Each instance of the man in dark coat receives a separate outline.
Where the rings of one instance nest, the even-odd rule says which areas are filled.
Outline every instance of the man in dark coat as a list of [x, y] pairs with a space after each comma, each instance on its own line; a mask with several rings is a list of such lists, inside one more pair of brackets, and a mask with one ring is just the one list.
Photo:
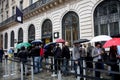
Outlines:
[[70, 56], [70, 51], [68, 46], [68, 42], [65, 42], [65, 43], [62, 48], [62, 58], [64, 58], [63, 63], [63, 69], [62, 70], [64, 75], [69, 75], [67, 74], [69, 62]]
[[61, 47], [60, 49], [59, 44], [55, 44], [57, 45], [53, 48], [54, 57], [55, 67], [56, 73], [57, 75], [57, 70], [60, 70], [61, 58], [60, 60], [61, 56]]
[[33, 58], [34, 71], [34, 73], [38, 73], [40, 70], [40, 49], [39, 45], [35, 45], [37, 46], [33, 46], [33, 48], [31, 50], [29, 55]]
[[23, 70], [25, 73], [25, 63], [27, 62], [28, 52], [25, 48], [24, 46], [22, 47], [21, 48], [17, 55], [20, 59], [20, 60], [23, 64]]

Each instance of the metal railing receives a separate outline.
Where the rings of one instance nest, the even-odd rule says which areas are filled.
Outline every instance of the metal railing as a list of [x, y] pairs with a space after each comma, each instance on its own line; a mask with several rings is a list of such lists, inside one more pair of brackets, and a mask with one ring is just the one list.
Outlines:
[[[53, 73], [50, 73], [52, 75], [48, 75], [54, 77], [55, 77], [56, 75], [58, 80], [63, 80], [64, 77], [65, 79], [63, 72], [64, 74], [65, 67], [66, 66], [62, 63], [66, 60], [70, 61], [69, 62], [67, 66], [68, 69], [66, 73], [70, 74], [68, 75], [69, 77], [72, 76], [77, 76], [73, 78], [75, 79], [73, 80], [77, 79], [75, 80], [80, 80], [82, 78], [84, 80], [88, 79], [93, 80], [93, 79], [100, 80], [112, 80], [110, 75], [109, 77], [108, 74], [116, 75], [120, 75], [120, 72], [118, 71], [116, 71], [108, 70], [108, 65], [105, 63], [107, 62], [98, 62], [101, 63], [104, 65], [105, 68], [107, 66], [107, 68], [101, 69], [95, 69], [93, 66], [93, 68], [89, 68], [86, 64], [88, 62], [92, 63], [94, 67], [94, 64], [97, 62], [93, 61], [88, 61], [84, 58], [83, 58], [79, 60], [76, 61], [82, 62], [80, 63], [81, 64], [77, 66], [77, 75], [75, 72], [75, 66], [74, 64], [76, 60], [73, 60], [72, 58], [70, 59], [60, 58], [54, 59], [53, 55], [52, 57], [48, 57], [48, 61], [46, 63], [45, 61], [43, 62], [44, 66], [43, 67], [42, 66], [43, 70], [48, 70]], [[16, 67], [20, 67], [21, 71], [20, 73], [21, 80], [25, 80], [23, 79], [28, 76], [25, 75], [24, 77], [23, 72], [23, 65], [30, 66], [31, 75], [29, 76], [31, 76], [31, 80], [37, 80], [35, 79], [36, 75], [35, 73], [34, 75], [34, 67], [36, 67], [33, 62], [33, 61], [32, 57], [31, 59], [29, 58], [27, 62], [28, 63], [24, 63], [20, 62], [20, 59], [18, 58], [14, 58], [12, 59], [7, 59], [7, 61], [5, 61], [5, 65], [6, 66], [8, 65], [6, 65], [7, 63], [6, 62], [9, 61], [16, 62], [14, 63], [20, 64]], [[9, 77], [9, 75], [12, 75], [14, 71], [15, 70], [17, 69], [11, 70], [10, 67], [8, 72], [8, 68], [5, 67], [5, 74], [3, 77]], [[100, 74], [105, 74], [102, 76], [106, 76], [102, 78], [95, 77], [95, 73], [94, 72], [97, 71], [102, 73]], [[55, 63], [55, 60], [60, 60], [61, 62], [61, 64], [59, 65]], [[55, 66], [61, 67], [59, 68], [61, 69], [55, 70]], [[12, 71], [10, 74], [9, 71]], [[48, 73], [48, 72], [45, 71], [45, 73]], [[57, 75], [55, 74], [57, 71]], [[38, 80], [40, 78], [39, 76]], [[44, 73], [39, 73], [42, 74]], [[4, 60], [6, 60], [5, 58]], [[81, 72], [82, 70], [82, 74]], [[118, 66], [118, 63], [117, 64]]]

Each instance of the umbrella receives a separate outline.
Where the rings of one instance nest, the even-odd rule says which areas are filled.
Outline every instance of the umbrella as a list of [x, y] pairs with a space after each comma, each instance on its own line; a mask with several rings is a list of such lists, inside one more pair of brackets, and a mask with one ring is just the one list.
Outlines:
[[20, 49], [22, 46], [26, 47], [30, 47], [31, 45], [31, 44], [27, 42], [23, 42], [18, 44], [17, 43], [16, 48]]
[[58, 40], [57, 38], [55, 42], [58, 43], [64, 43], [65, 41], [65, 40], [58, 38]]
[[113, 46], [117, 46], [120, 45], [120, 38], [113, 38], [111, 39], [104, 44], [103, 47], [105, 48]]
[[72, 43], [76, 44], [74, 43], [79, 43], [88, 42], [90, 40], [86, 39], [78, 39], [80, 40], [76, 40]]
[[51, 45], [55, 46], [56, 44], [56, 42], [49, 42], [51, 43], [47, 43], [44, 47], [44, 49], [48, 49]]
[[92, 42], [96, 42], [103, 41], [107, 41], [113, 38], [109, 37], [111, 36], [105, 35], [98, 35], [100, 36], [96, 36], [89, 41]]
[[43, 42], [40, 40], [35, 40], [30, 43], [32, 44], [41, 44]]

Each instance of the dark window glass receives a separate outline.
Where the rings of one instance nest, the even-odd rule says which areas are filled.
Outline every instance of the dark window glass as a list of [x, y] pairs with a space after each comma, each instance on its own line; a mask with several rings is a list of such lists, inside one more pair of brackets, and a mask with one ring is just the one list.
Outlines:
[[14, 47], [14, 31], [12, 31], [11, 34], [11, 42], [10, 46], [13, 47]]
[[119, 12], [117, 10], [117, 4], [110, 4], [109, 7], [109, 14], [115, 13]]
[[48, 19], [44, 21], [42, 27], [42, 38], [48, 38], [46, 37], [50, 38], [52, 35], [52, 24], [51, 20]]
[[24, 29], [20, 28], [18, 34], [18, 43], [24, 42], [23, 41], [23, 30]]
[[9, 34], [5, 33], [5, 41], [4, 45], [5, 43], [4, 48], [7, 49], [8, 47], [8, 35]]
[[70, 43], [70, 45], [71, 47], [74, 40], [78, 40], [80, 34], [79, 33], [79, 19], [78, 15], [74, 12], [71, 11], [69, 12], [63, 17], [62, 24], [62, 35], [63, 39], [64, 39]]
[[34, 40], [35, 40], [35, 28], [33, 24], [31, 24], [28, 30], [28, 42], [30, 42]]
[[111, 36], [119, 33], [119, 26], [118, 22], [112, 22], [114, 23], [110, 23], [110, 34]]
[[107, 24], [102, 24], [100, 25], [101, 35], [107, 35], [108, 33], [108, 28]]
[[[103, 34], [112, 36], [113, 35], [120, 33], [120, 29], [119, 31], [120, 25], [119, 27], [120, 23], [120, 19], [119, 21], [120, 17], [120, 12], [117, 10], [120, 10], [120, 1], [116, 0], [106, 0], [102, 2], [96, 7], [96, 8], [94, 12], [94, 31], [95, 35], [94, 33], [95, 37], [97, 35]], [[99, 25], [99, 27], [97, 26], [95, 25]]]

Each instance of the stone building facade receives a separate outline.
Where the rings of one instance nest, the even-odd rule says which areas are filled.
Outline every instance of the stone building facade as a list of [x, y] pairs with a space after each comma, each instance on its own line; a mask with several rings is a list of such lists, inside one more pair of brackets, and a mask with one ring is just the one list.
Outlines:
[[[15, 43], [17, 40], [17, 43], [24, 42], [30, 42], [33, 40], [37, 39], [41, 39], [44, 43], [53, 42], [58, 38], [62, 38], [69, 42], [71, 46], [73, 42], [73, 41], [79, 39], [89, 39], [89, 40], [93, 37], [97, 35], [109, 35], [111, 36], [115, 34], [119, 34], [120, 32], [120, 1], [118, 0], [33, 0], [33, 3], [29, 5], [29, 0], [22, 0], [23, 5], [22, 8], [23, 8], [22, 11], [24, 15], [24, 19], [22, 24], [20, 23], [15, 22], [14, 18], [15, 16], [14, 14], [12, 17], [12, 15], [8, 18], [4, 20], [1, 20], [0, 27], [0, 45], [3, 46], [4, 49], [7, 49], [11, 47], [15, 47]], [[18, 2], [16, 2], [16, 6], [20, 7], [21, 4]], [[16, 1], [18, 0], [14, 0]]]

